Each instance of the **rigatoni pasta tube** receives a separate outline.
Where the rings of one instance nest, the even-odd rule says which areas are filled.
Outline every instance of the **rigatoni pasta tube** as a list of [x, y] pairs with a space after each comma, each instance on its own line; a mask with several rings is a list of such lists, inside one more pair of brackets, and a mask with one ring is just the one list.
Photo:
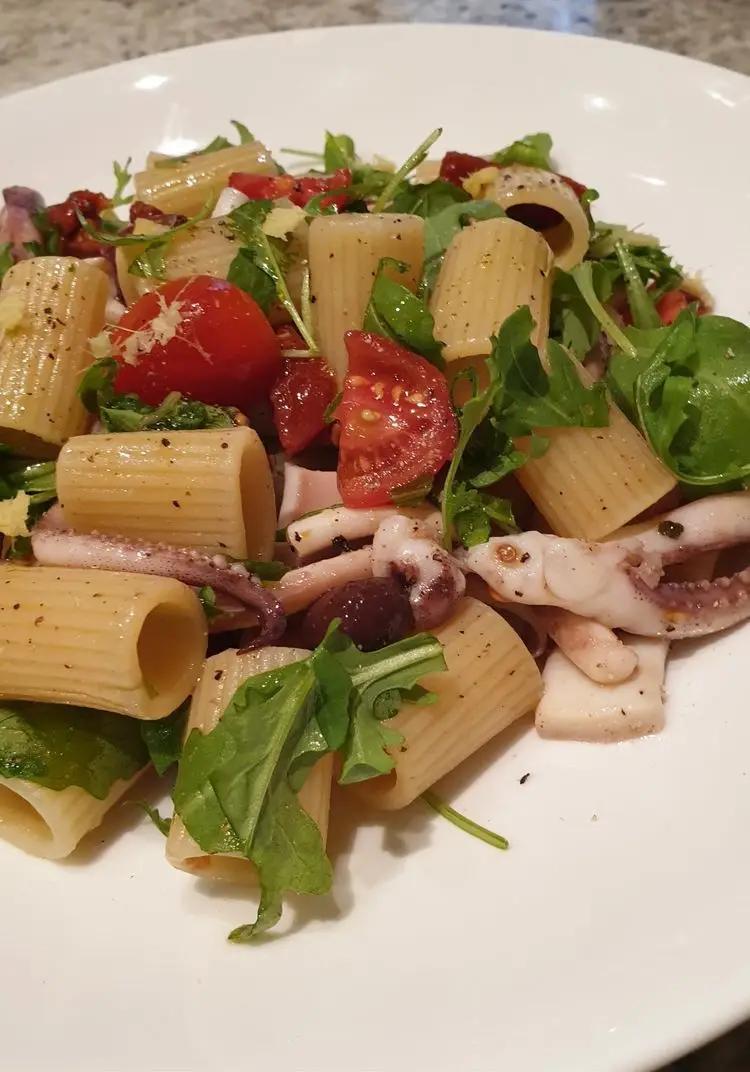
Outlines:
[[589, 222], [576, 193], [559, 175], [542, 169], [515, 164], [502, 167], [485, 169], [468, 178], [464, 184], [475, 196], [481, 196], [497, 201], [509, 217], [539, 232], [550, 246], [557, 266], [568, 271], [583, 260], [589, 246]]
[[6, 273], [0, 292], [0, 302], [12, 315], [12, 325], [0, 334], [0, 439], [20, 451], [35, 456], [52, 456], [66, 439], [85, 430], [89, 417], [77, 395], [80, 374], [92, 361], [88, 340], [102, 330], [110, 282], [99, 268], [79, 259], [52, 256], [23, 260]]
[[346, 372], [347, 358], [344, 336], [347, 331], [361, 329], [379, 262], [384, 257], [394, 258], [406, 264], [408, 269], [403, 275], [393, 271], [391, 275], [409, 289], [415, 290], [422, 271], [424, 251], [424, 222], [420, 217], [408, 215], [354, 213], [317, 217], [310, 226], [309, 253], [311, 292], [317, 334], [321, 349], [341, 382]]
[[431, 311], [434, 317], [436, 338], [444, 343], [444, 356], [451, 376], [470, 363], [480, 365], [470, 359], [487, 357], [491, 349], [491, 338], [509, 316], [522, 306], [528, 306], [535, 324], [531, 340], [540, 348], [548, 335], [552, 260], [550, 249], [542, 237], [534, 231], [509, 219], [499, 218], [483, 221], [466, 227], [453, 238], [446, 252], [431, 300]]
[[420, 684], [437, 693], [437, 702], [428, 706], [405, 705], [388, 725], [403, 734], [405, 740], [401, 750], [394, 750], [395, 768], [392, 774], [358, 784], [353, 790], [370, 804], [387, 810], [407, 806], [429, 787], [516, 720], [534, 709], [541, 695], [541, 678], [535, 662], [519, 636], [494, 610], [475, 599], [468, 597], [461, 600], [453, 617], [433, 633], [441, 640], [448, 672], [426, 677]]
[[70, 440], [60, 453], [57, 471], [57, 494], [68, 526], [82, 532], [97, 531], [230, 555], [235, 558], [270, 559], [277, 521], [272, 476], [264, 448], [254, 429], [242, 427], [188, 431], [84, 435]]
[[25, 852], [47, 859], [58, 860], [71, 854], [85, 834], [99, 826], [106, 814], [136, 780], [140, 776], [140, 772], [132, 779], [115, 781], [105, 799], [99, 800], [83, 789], [76, 786], [69, 786], [61, 790], [55, 790], [21, 779], [0, 778], [0, 836]]
[[[303, 649], [267, 647], [258, 651], [240, 655], [234, 650], [228, 650], [207, 660], [192, 701], [186, 734], [195, 728], [206, 734], [213, 729], [238, 688], [250, 676], [281, 667], [305, 658], [311, 653]], [[208, 854], [201, 849], [187, 831], [181, 819], [176, 815], [172, 821], [166, 847], [167, 860], [174, 866], [198, 876], [253, 885], [257, 883], [257, 873], [253, 864], [240, 854]], [[333, 760], [333, 756], [324, 756], [312, 769], [298, 795], [299, 802], [317, 824], [324, 844], [327, 834]]]
[[215, 202], [233, 172], [246, 172], [254, 174], [274, 175], [278, 170], [266, 148], [260, 142], [251, 142], [241, 146], [236, 146], [193, 156], [183, 163], [172, 165], [163, 160], [134, 176], [134, 185], [137, 199], [157, 207], [164, 212], [192, 216], [199, 212], [207, 202]]
[[610, 405], [610, 426], [599, 428], [566, 428], [541, 430], [550, 440], [549, 450], [539, 458], [528, 462], [515, 474], [521, 484], [557, 535], [597, 540], [617, 530], [666, 495], [676, 484], [674, 476], [662, 465], [638, 431], [615, 406]]
[[206, 623], [198, 598], [188, 587], [173, 579], [114, 572], [5, 564], [0, 569], [0, 698], [73, 704], [145, 719], [158, 719], [171, 713], [190, 693], [199, 675], [206, 646]]

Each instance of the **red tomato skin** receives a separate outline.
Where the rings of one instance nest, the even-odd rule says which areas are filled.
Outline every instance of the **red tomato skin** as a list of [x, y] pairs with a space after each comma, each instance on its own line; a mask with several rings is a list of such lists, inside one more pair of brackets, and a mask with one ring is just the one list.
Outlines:
[[[115, 382], [116, 391], [126, 393], [133, 392], [148, 404], [157, 405], [172, 391], [178, 391], [187, 397], [208, 403], [244, 409], [267, 396], [280, 370], [280, 346], [271, 326], [259, 307], [247, 293], [224, 280], [206, 276], [194, 276], [170, 282], [143, 296], [128, 310], [112, 333], [113, 352], [121, 367]], [[133, 363], [126, 363], [123, 350], [126, 340], [135, 331], [147, 329], [154, 317], [177, 302], [181, 319], [174, 337], [163, 344], [156, 342], [147, 350], [142, 348]]]
[[345, 337], [349, 361], [349, 367], [336, 417], [340, 424], [338, 480], [343, 503], [352, 507], [372, 507], [391, 503], [391, 492], [421, 479], [434, 476], [451, 456], [456, 446], [458, 433], [447, 381], [442, 374], [423, 358], [375, 334], [351, 330]]
[[[274, 422], [280, 442], [286, 454], [294, 456], [317, 439], [328, 427], [325, 420], [326, 411], [336, 395], [336, 382], [330, 368], [323, 359], [311, 358], [283, 358], [281, 373], [271, 392], [271, 399]], [[297, 345], [291, 337], [294, 329], [282, 333], [282, 348], [305, 349], [301, 337]]]
[[[263, 176], [240, 172], [231, 173], [228, 185], [244, 193], [250, 200], [287, 198], [294, 204], [304, 208], [312, 198], [328, 190], [337, 190], [351, 185], [352, 175], [350, 169], [340, 169], [327, 176]], [[322, 199], [321, 204], [323, 208], [334, 204], [340, 209], [344, 207], [349, 199], [345, 194]]]
[[463, 180], [477, 171], [490, 165], [490, 161], [485, 158], [455, 151], [449, 151], [444, 156], [441, 163], [439, 175], [442, 179], [460, 187]]
[[575, 180], [568, 176], [559, 173], [558, 177], [575, 193], [579, 200], [587, 190], [587, 186]]
[[672, 324], [677, 317], [683, 310], [687, 308], [691, 300], [684, 290], [676, 289], [665, 293], [657, 301], [655, 307], [663, 325], [667, 326]]

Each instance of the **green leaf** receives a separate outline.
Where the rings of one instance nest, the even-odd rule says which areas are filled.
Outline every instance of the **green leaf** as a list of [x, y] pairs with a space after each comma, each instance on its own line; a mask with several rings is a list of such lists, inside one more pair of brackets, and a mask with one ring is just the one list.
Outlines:
[[130, 203], [133, 199], [133, 195], [126, 196], [125, 191], [133, 177], [129, 169], [132, 159], [129, 157], [124, 164], [120, 164], [116, 161], [113, 162], [113, 169], [115, 180], [115, 190], [111, 199], [111, 208], [115, 208]]
[[74, 706], [5, 701], [0, 706], [0, 775], [8, 779], [19, 778], [58, 791], [70, 786], [78, 786], [99, 800], [104, 799], [116, 781], [130, 779], [147, 764], [148, 754], [141, 738], [139, 720]]
[[386, 256], [379, 261], [369, 302], [365, 314], [363, 326], [365, 331], [369, 331], [391, 339], [400, 345], [424, 357], [438, 368], [444, 369], [445, 365], [442, 355], [443, 346], [434, 338], [434, 319], [425, 303], [404, 286], [392, 278], [391, 272], [405, 273], [408, 269], [407, 264]]
[[750, 475], [750, 389], [750, 328], [740, 322], [721, 316], [698, 317], [693, 306], [683, 312], [660, 337], [647, 365], [640, 356], [641, 368], [635, 381], [635, 405], [641, 427], [654, 450], [683, 483], [708, 486], [747, 480]]
[[352, 169], [358, 161], [353, 140], [349, 135], [343, 134], [335, 135], [327, 131], [325, 137], [323, 160], [325, 172], [331, 172], [345, 168]]
[[638, 329], [645, 330], [661, 327], [661, 321], [651, 297], [637, 268], [630, 250], [621, 240], [616, 240], [614, 249], [617, 259], [621, 268], [625, 284], [631, 316], [634, 324]]
[[227, 276], [227, 280], [249, 294], [266, 314], [276, 300], [276, 283], [259, 265], [253, 248], [245, 247], [239, 250], [230, 264]]
[[213, 588], [209, 586], [203, 586], [198, 591], [198, 597], [205, 615], [208, 622], [217, 617], [222, 613], [216, 608], [216, 594]]
[[77, 393], [85, 408], [90, 412], [96, 414], [103, 398], [109, 399], [114, 393], [114, 383], [119, 367], [116, 361], [112, 356], [98, 359], [85, 370], [77, 388]]
[[165, 838], [169, 835], [172, 817], [163, 817], [157, 808], [144, 801], [132, 801], [133, 805], [140, 808], [147, 816], [155, 827], [160, 831]]
[[[166, 157], [155, 162], [155, 168], [170, 168], [180, 165], [200, 156], [227, 148], [233, 147], [233, 143], [223, 135], [215, 136], [205, 147], [182, 155]], [[254, 136], [243, 123], [232, 119], [230, 122], [237, 132], [239, 137], [239, 144], [245, 144], [255, 140]]]
[[528, 134], [495, 153], [491, 158], [492, 163], [501, 165], [518, 164], [550, 170], [552, 169], [551, 161], [552, 139], [548, 133]]
[[436, 128], [407, 158], [401, 166], [393, 174], [377, 198], [372, 208], [375, 213], [382, 212], [390, 206], [401, 185], [408, 175], [426, 159], [430, 149], [442, 134], [442, 128]]
[[592, 314], [602, 329], [617, 348], [634, 357], [636, 353], [635, 348], [631, 343], [624, 331], [615, 321], [604, 305], [597, 291], [594, 272], [594, 264], [590, 261], [585, 261], [572, 270], [570, 276], [575, 282], [584, 300]]
[[509, 500], [486, 494], [459, 481], [453, 488], [451, 510], [451, 520], [456, 534], [461, 543], [467, 548], [486, 542], [492, 534], [492, 522], [496, 523], [504, 532], [518, 531]]
[[[276, 298], [289, 315], [303, 338], [311, 353], [317, 353], [317, 346], [312, 335], [292, 300], [280, 265], [277, 252], [268, 237], [262, 230], [262, 225], [274, 202], [267, 200], [256, 200], [242, 205], [229, 214], [228, 219], [231, 225], [243, 242], [256, 271], [265, 275], [275, 291]], [[256, 277], [255, 286], [261, 286]]]
[[230, 124], [234, 127], [239, 137], [240, 145], [251, 143], [256, 140], [254, 136], [247, 127], [246, 125], [239, 121], [235, 120], [230, 120]]
[[12, 252], [12, 244], [9, 242], [0, 245], [0, 281], [14, 264], [14, 260]]
[[144, 403], [135, 394], [115, 395], [107, 399], [106, 395], [100, 396], [99, 417], [106, 432], [128, 432], [144, 430], [163, 431], [174, 431], [234, 427], [233, 410], [183, 398], [176, 392], [172, 392], [157, 408]]
[[483, 200], [474, 200], [448, 205], [434, 215], [425, 218], [424, 239], [424, 262], [423, 279], [420, 292], [428, 295], [433, 287], [445, 252], [453, 238], [469, 220], [479, 221], [505, 216], [504, 210], [496, 202]]
[[407, 185], [395, 196], [391, 206], [391, 212], [418, 215], [424, 218], [435, 216], [444, 209], [458, 203], [465, 203], [470, 200], [469, 194], [462, 188], [441, 178], [429, 183]]
[[248, 571], [262, 581], [279, 581], [290, 569], [280, 561], [245, 560], [244, 565]]
[[248, 678], [236, 692], [215, 727], [205, 735], [194, 729], [185, 743], [174, 792], [175, 807], [190, 834], [205, 852], [241, 852], [257, 866], [261, 885], [261, 901], [256, 921], [231, 933], [234, 941], [248, 941], [279, 921], [283, 892], [324, 893], [330, 888], [331, 872], [317, 828], [298, 804], [296, 794], [315, 760], [325, 752], [340, 749], [344, 757], [342, 780], [359, 780], [390, 768], [392, 761], [383, 751], [397, 736], [380, 725], [380, 719], [393, 716], [402, 700], [423, 699], [413, 688], [419, 676], [445, 668], [439, 642], [430, 635], [415, 636], [377, 652], [363, 654], [334, 627], [309, 659]]
[[154, 721], [146, 720], [140, 722], [140, 732], [150, 758], [158, 774], [163, 775], [173, 764], [178, 762], [182, 751], [182, 741], [189, 708], [189, 701], [186, 701], [168, 717]]
[[422, 798], [429, 807], [442, 817], [464, 832], [500, 850], [506, 850], [510, 847], [506, 838], [478, 824], [450, 806], [432, 791], [427, 791], [422, 794]]
[[[80, 227], [92, 238], [99, 243], [116, 247], [127, 246], [141, 247], [140, 257], [154, 247], [160, 247], [169, 243], [174, 236], [187, 230], [208, 217], [213, 207], [209, 198], [198, 213], [184, 222], [166, 230], [150, 235], [123, 234], [116, 230], [105, 230], [97, 231], [90, 222], [76, 208], [76, 213]], [[132, 272], [132, 264], [130, 270], [134, 275], [139, 272]]]

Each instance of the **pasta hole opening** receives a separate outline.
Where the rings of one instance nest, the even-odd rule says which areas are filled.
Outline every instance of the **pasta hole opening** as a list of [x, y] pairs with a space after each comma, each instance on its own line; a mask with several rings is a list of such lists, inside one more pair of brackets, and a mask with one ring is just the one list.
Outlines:
[[0, 785], [0, 816], [2, 816], [2, 826], [8, 830], [23, 831], [23, 844], [29, 847], [29, 851], [42, 851], [50, 849], [54, 841], [54, 833], [38, 811], [30, 802], [6, 785]]
[[505, 210], [508, 217], [542, 234], [555, 255], [559, 257], [570, 249], [573, 241], [573, 230], [567, 219], [556, 210], [545, 205], [528, 203], [512, 205]]
[[137, 644], [137, 657], [146, 688], [155, 694], [168, 691], [177, 685], [184, 676], [187, 667], [194, 663], [198, 646], [200, 642], [193, 619], [180, 607], [163, 602], [149, 612], [142, 625]]

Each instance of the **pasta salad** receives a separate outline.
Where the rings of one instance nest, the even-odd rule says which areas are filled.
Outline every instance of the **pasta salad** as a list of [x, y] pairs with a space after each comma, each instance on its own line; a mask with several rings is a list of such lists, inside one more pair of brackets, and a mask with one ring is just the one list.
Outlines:
[[326, 133], [322, 152], [283, 149], [284, 166], [240, 122], [235, 133], [178, 158], [151, 152], [140, 172], [116, 163], [114, 194], [79, 189], [53, 206], [28, 187], [7, 187], [0, 219], [0, 711], [0, 836], [49, 860], [67, 857], [148, 769], [170, 781], [173, 815], [142, 805], [166, 838], [166, 861], [192, 875], [259, 888], [257, 918], [231, 932], [232, 941], [250, 941], [278, 923], [285, 893], [326, 894], [333, 880], [325, 847], [333, 780], [338, 808], [354, 797], [376, 810], [401, 809], [421, 799], [457, 825], [500, 849], [508, 842], [451, 809], [431, 787], [493, 737], [530, 713], [542, 737], [610, 742], [659, 731], [664, 725], [664, 676], [670, 644], [724, 630], [750, 617], [750, 328], [713, 312], [711, 296], [652, 235], [594, 219], [597, 191], [557, 170], [549, 134], [535, 133], [485, 155], [435, 151], [436, 130], [402, 164], [361, 158], [350, 135]]

